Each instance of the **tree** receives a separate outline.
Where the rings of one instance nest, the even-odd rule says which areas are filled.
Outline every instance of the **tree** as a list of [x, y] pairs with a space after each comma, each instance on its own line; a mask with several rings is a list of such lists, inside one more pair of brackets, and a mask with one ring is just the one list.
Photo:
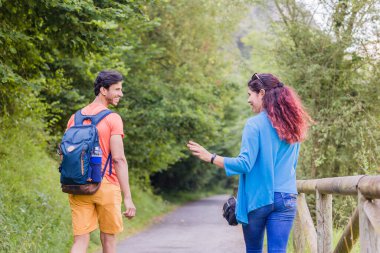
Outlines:
[[326, 27], [320, 28], [310, 12], [303, 6], [293, 1], [274, 1], [280, 16], [280, 20], [277, 24], [281, 29], [276, 30], [278, 36], [284, 39], [278, 41], [277, 53], [279, 65], [282, 66], [284, 75], [288, 82], [296, 87], [317, 123], [312, 129], [309, 140], [305, 144], [302, 150], [301, 169], [303, 176], [313, 177], [339, 176], [368, 173], [373, 173], [378, 164], [377, 157], [380, 151], [378, 144], [380, 137], [380, 132], [377, 127], [379, 118], [379, 90], [379, 81], [373, 77], [378, 75], [378, 59], [365, 52], [362, 48], [367, 46], [371, 43], [372, 37], [358, 37], [357, 31], [372, 25], [371, 21], [377, 18], [378, 8], [374, 1], [320, 1], [326, 12], [331, 14]]

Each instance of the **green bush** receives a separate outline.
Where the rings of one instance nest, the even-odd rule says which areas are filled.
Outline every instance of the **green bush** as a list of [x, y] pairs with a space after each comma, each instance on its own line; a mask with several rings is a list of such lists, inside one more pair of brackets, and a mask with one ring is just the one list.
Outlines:
[[0, 136], [1, 141], [0, 154], [0, 176], [1, 180], [0, 189], [0, 222], [1, 226], [0, 249], [1, 252], [61, 252], [68, 249], [71, 235], [70, 230], [71, 223], [70, 218], [70, 213], [66, 194], [61, 194], [59, 182], [59, 174], [57, 168], [57, 163], [47, 155], [43, 147], [34, 141], [23, 128], [14, 128], [2, 129]]
[[[60, 189], [58, 166], [58, 162], [46, 153], [43, 143], [38, 143], [35, 138], [26, 127], [3, 127], [0, 132], [0, 219], [0, 234], [0, 252], [68, 252], [72, 242], [71, 217], [67, 194], [62, 193]], [[169, 210], [172, 206], [168, 204], [145, 188], [132, 185], [132, 193], [137, 209], [137, 215], [132, 221], [124, 219], [124, 233], [120, 237], [132, 234], [150, 223], [153, 218]], [[99, 230], [91, 236], [91, 248], [95, 249], [100, 246]]]

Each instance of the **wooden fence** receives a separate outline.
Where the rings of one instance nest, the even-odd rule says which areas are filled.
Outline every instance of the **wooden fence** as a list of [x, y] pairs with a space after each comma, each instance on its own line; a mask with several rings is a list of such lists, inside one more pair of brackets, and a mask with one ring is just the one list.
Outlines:
[[[355, 176], [328, 178], [308, 180], [297, 180], [297, 187], [299, 194], [297, 202], [298, 206], [298, 211], [295, 220], [293, 232], [293, 243], [296, 252], [303, 253], [307, 252], [316, 253], [341, 253], [350, 252], [359, 236], [360, 239], [360, 253], [380, 253], [380, 176], [362, 176]], [[332, 243], [333, 234], [332, 213], [332, 194], [357, 196], [358, 200], [358, 204], [349, 221], [341, 237], [334, 250]], [[316, 202], [316, 229], [306, 202], [305, 194], [315, 194]]]

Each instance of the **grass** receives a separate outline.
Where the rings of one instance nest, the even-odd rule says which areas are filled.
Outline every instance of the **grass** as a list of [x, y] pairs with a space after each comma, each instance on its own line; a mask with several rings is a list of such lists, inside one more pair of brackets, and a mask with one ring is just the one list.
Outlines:
[[[47, 252], [51, 253], [58, 252], [69, 252], [72, 242], [71, 217], [67, 194], [62, 193], [60, 189], [58, 168], [58, 164], [54, 157], [49, 157], [44, 147], [35, 141], [36, 138], [29, 136], [27, 131], [23, 129], [10, 128], [0, 131], [0, 234], [0, 252]], [[132, 192], [138, 215], [132, 220], [124, 219], [124, 232], [118, 236], [124, 238], [133, 234], [155, 221], [161, 215], [175, 208], [175, 206], [148, 191], [132, 185]], [[100, 245], [99, 232], [95, 231], [91, 236], [90, 251], [98, 249]]]
[[163, 198], [171, 203], [176, 204], [174, 205], [179, 205], [204, 198], [217, 194], [229, 194], [233, 193], [229, 190], [224, 189], [220, 187], [215, 188], [204, 191], [194, 191], [190, 192], [186, 191], [180, 192], [166, 193], [162, 194]]
[[[67, 195], [61, 192], [59, 182], [58, 164], [56, 160], [48, 155], [43, 147], [21, 129], [11, 128], [0, 131], [0, 234], [0, 252], [68, 252], [72, 243], [71, 218]], [[164, 195], [164, 199], [155, 195], [151, 192], [132, 185], [132, 192], [137, 210], [137, 215], [133, 220], [124, 219], [124, 232], [119, 235], [119, 239], [123, 239], [140, 231], [153, 223], [157, 222], [162, 215], [174, 209], [179, 205], [218, 193], [226, 193], [226, 189], [214, 189], [207, 192], [183, 192]], [[91, 234], [90, 253], [100, 248], [99, 230]], [[334, 246], [337, 242], [344, 230], [334, 230]], [[291, 235], [288, 245], [288, 252], [294, 252]], [[357, 242], [352, 252], [359, 252], [359, 243]]]
[[[67, 194], [61, 193], [59, 181], [58, 163], [56, 157], [48, 155], [44, 146], [36, 141], [37, 137], [32, 135], [33, 130], [14, 127], [12, 128], [2, 128], [0, 132], [0, 231], [0, 252], [51, 252], [69, 252], [72, 242], [71, 217]], [[211, 195], [217, 191], [185, 193], [167, 196], [167, 201], [148, 190], [143, 190], [137, 186], [131, 185], [133, 198], [137, 209], [137, 215], [133, 220], [124, 219], [124, 232], [119, 235], [119, 239], [123, 239], [134, 234], [159, 220], [162, 215], [172, 210], [183, 203]], [[91, 236], [89, 252], [94, 252], [100, 248], [99, 231], [95, 231]]]
[[47, 155], [43, 148], [38, 145], [38, 143], [33, 142], [26, 132], [19, 129], [8, 129], [1, 132], [0, 141], [1, 145], [0, 150], [0, 176], [1, 180], [0, 189], [0, 201], [1, 205], [0, 212], [0, 231], [3, 236], [0, 237], [0, 252], [58, 252], [67, 251], [70, 240], [70, 214], [67, 203], [67, 197], [60, 192], [59, 177], [57, 167], [57, 163]]
[[[333, 234], [333, 243], [334, 247], [336, 246], [344, 231], [343, 227], [342, 229], [334, 229]], [[359, 253], [360, 251], [360, 245], [359, 238], [357, 238], [357, 240], [351, 251], [351, 253]]]

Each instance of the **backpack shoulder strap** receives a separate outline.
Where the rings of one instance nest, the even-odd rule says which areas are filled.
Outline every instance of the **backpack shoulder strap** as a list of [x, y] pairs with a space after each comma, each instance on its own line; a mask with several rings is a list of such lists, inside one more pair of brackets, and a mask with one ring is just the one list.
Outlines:
[[75, 113], [74, 120], [74, 125], [78, 126], [79, 125], [83, 125], [83, 121], [87, 119], [92, 119], [92, 117], [87, 115], [83, 115], [81, 112], [81, 110], [79, 110]]
[[91, 121], [93, 125], [96, 125], [103, 119], [108, 115], [114, 112], [108, 109], [106, 109], [104, 110], [93, 116], [92, 115]]
[[109, 167], [109, 175], [113, 174], [112, 173], [112, 155], [110, 152], [109, 155], [105, 164], [102, 174], [102, 178], [104, 177], [107, 167], [108, 165]]

